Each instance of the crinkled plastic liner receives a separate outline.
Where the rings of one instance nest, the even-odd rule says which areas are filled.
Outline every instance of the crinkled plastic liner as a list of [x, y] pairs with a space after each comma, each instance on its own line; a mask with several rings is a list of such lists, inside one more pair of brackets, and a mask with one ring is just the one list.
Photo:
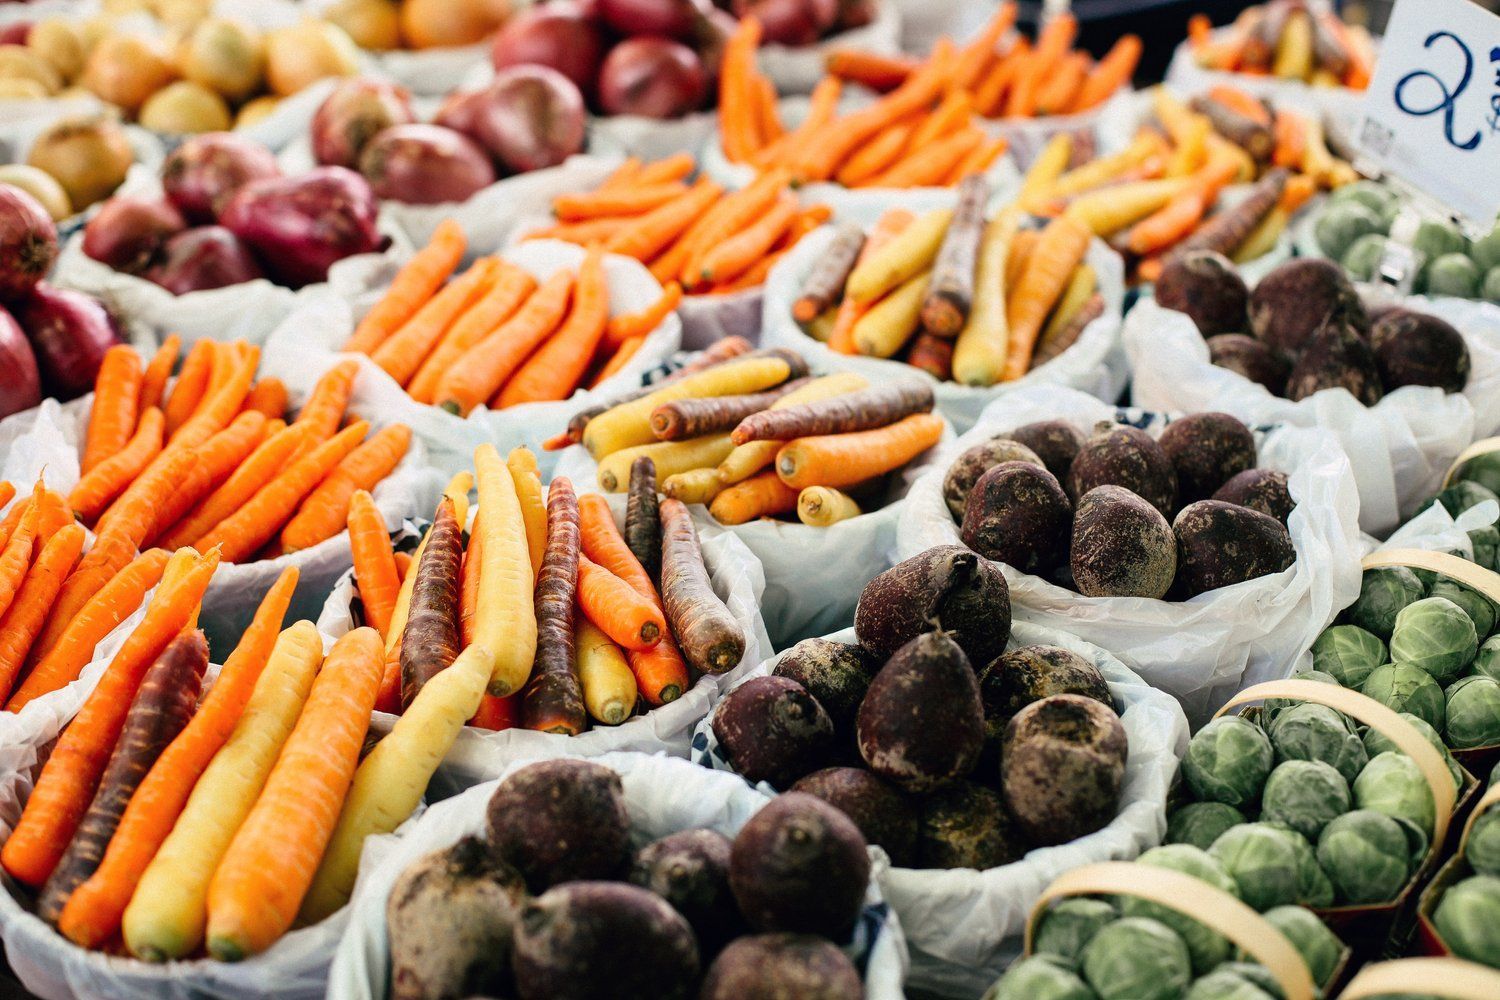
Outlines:
[[[1252, 422], [1259, 450], [1259, 466], [1287, 472], [1291, 495], [1298, 503], [1288, 526], [1298, 559], [1287, 570], [1175, 602], [1129, 597], [1088, 597], [1004, 565], [1014, 617], [1066, 631], [1106, 647], [1151, 684], [1180, 699], [1191, 720], [1200, 725], [1233, 692], [1251, 684], [1283, 677], [1337, 612], [1357, 598], [1359, 582], [1358, 498], [1349, 462], [1333, 437], [1317, 430]], [[1046, 419], [1065, 419], [1087, 433], [1098, 420], [1119, 420], [1157, 435], [1169, 418], [1142, 410], [1118, 409], [1076, 392], [1041, 387], [1019, 391], [992, 403], [974, 429], [950, 446], [911, 490], [898, 532], [898, 559], [906, 559], [938, 544], [962, 544], [959, 530], [942, 496], [942, 481], [954, 458], [973, 445], [1025, 424]]]
[[[724, 689], [772, 652], [760, 608], [766, 583], [757, 559], [734, 535], [722, 530], [702, 526], [698, 527], [706, 565], [716, 594], [724, 601], [746, 637], [746, 652], [740, 664], [724, 674], [703, 676], [681, 698], [615, 726], [597, 725], [576, 737], [518, 729], [495, 732], [468, 727], [461, 732], [434, 781], [434, 788], [454, 791], [497, 776], [516, 760], [566, 756], [595, 756], [616, 751], [660, 752], [686, 758], [694, 726], [710, 711]], [[326, 643], [338, 638], [357, 625], [353, 605], [357, 597], [352, 573], [346, 573], [333, 588], [317, 621]], [[397, 716], [376, 712], [371, 729], [383, 733], [389, 731]], [[413, 524], [403, 526], [404, 548], [414, 548], [419, 536]], [[611, 505], [619, 524], [624, 523], [624, 498], [615, 498]], [[574, 483], [580, 493], [592, 492], [587, 483]]]
[[1106, 305], [1104, 314], [1086, 327], [1077, 342], [1056, 358], [1014, 382], [982, 388], [938, 380], [920, 370], [896, 360], [838, 354], [807, 335], [791, 316], [791, 308], [809, 271], [825, 251], [835, 232], [828, 225], [808, 235], [772, 269], [765, 290], [761, 345], [768, 347], [786, 347], [802, 352], [816, 372], [855, 371], [877, 384], [914, 376], [933, 384], [938, 409], [962, 433], [974, 424], [988, 403], [1030, 385], [1049, 385], [1080, 390], [1110, 401], [1118, 398], [1130, 378], [1119, 336], [1124, 297], [1123, 266], [1120, 256], [1095, 239], [1085, 260], [1095, 269]]
[[956, 0], [888, 0], [900, 15], [900, 50], [906, 52], [927, 53], [941, 36], [961, 40], [967, 40], [979, 31], [992, 12], [990, 5]]
[[1317, 427], [1331, 431], [1348, 454], [1359, 490], [1361, 528], [1378, 535], [1390, 531], [1439, 488], [1444, 474], [1457, 455], [1474, 440], [1500, 433], [1500, 306], [1459, 299], [1412, 296], [1400, 304], [1446, 319], [1464, 335], [1471, 361], [1471, 375], [1462, 393], [1450, 394], [1434, 387], [1406, 386], [1388, 394], [1373, 407], [1365, 407], [1344, 389], [1326, 389], [1298, 402], [1283, 399], [1238, 374], [1210, 364], [1207, 343], [1187, 316], [1144, 302], [1131, 311], [1124, 328], [1124, 345], [1133, 367], [1133, 399], [1144, 408], [1163, 410], [1222, 410], [1251, 423]]
[[[1031, 909], [1045, 887], [1066, 871], [1097, 861], [1130, 859], [1160, 842], [1165, 830], [1165, 805], [1179, 759], [1186, 747], [1189, 730], [1181, 709], [1169, 696], [1151, 687], [1109, 651], [1061, 631], [1017, 620], [1008, 648], [1038, 644], [1059, 646], [1084, 656], [1099, 668], [1109, 685], [1129, 742], [1120, 811], [1107, 827], [1067, 844], [1033, 849], [1020, 861], [981, 872], [970, 869], [937, 870], [889, 867], [879, 874], [881, 888], [900, 919], [912, 953], [911, 986], [948, 996], [977, 996], [989, 986], [1021, 951], [1021, 936]], [[694, 736], [692, 760], [709, 768], [732, 771], [706, 718]], [[827, 637], [838, 642], [854, 643], [854, 629], [846, 628]], [[746, 678], [771, 673], [775, 659], [757, 666]], [[769, 794], [775, 791], [763, 783], [756, 787]]]
[[[389, 993], [390, 959], [386, 908], [392, 888], [402, 873], [424, 855], [451, 845], [465, 835], [483, 835], [487, 804], [499, 782], [489, 781], [432, 807], [360, 882], [351, 907], [355, 914], [345, 931], [330, 975], [328, 995], [346, 1000], [383, 1000]], [[638, 753], [608, 753], [597, 760], [620, 774], [632, 828], [632, 845], [639, 847], [670, 833], [706, 827], [732, 837], [770, 797], [729, 776], [716, 774], [683, 761]], [[907, 960], [905, 943], [899, 921], [882, 900], [877, 879], [886, 859], [880, 851], [871, 851], [877, 878], [872, 880], [852, 943], [844, 947], [864, 976], [866, 1000], [901, 1000]], [[498, 775], [504, 779], [524, 765], [525, 761], [511, 761]]]

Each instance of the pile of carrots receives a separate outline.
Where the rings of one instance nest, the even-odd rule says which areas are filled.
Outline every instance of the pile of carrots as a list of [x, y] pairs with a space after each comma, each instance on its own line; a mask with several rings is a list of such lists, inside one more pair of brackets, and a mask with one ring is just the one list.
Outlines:
[[980, 126], [974, 100], [954, 82], [955, 54], [950, 43], [942, 43], [927, 62], [915, 68], [897, 87], [870, 105], [845, 114], [838, 113], [842, 84], [837, 76], [824, 77], [814, 89], [808, 115], [795, 128], [787, 128], [780, 118], [774, 87], [754, 64], [761, 25], [752, 17], [745, 17], [727, 45], [720, 72], [719, 131], [723, 154], [732, 163], [753, 165], [758, 171], [783, 170], [794, 184], [831, 181], [852, 188], [949, 187], [968, 175], [985, 173], [1008, 148], [1005, 138], [988, 136]]
[[[349, 518], [356, 580], [365, 621], [384, 637], [385, 669], [375, 707], [406, 718], [426, 690], [476, 647], [501, 651], [488, 690], [469, 718], [469, 725], [490, 730], [523, 728], [575, 736], [593, 724], [611, 726], [628, 721], [642, 704], [648, 709], [680, 698], [691, 683], [691, 673], [721, 673], [737, 665], [745, 653], [745, 634], [711, 587], [695, 529], [683, 506], [632, 505], [623, 537], [603, 496], [577, 496], [567, 478], [554, 479], [544, 497], [534, 454], [518, 447], [503, 461], [491, 445], [476, 449], [474, 474], [461, 473], [449, 483], [432, 522], [403, 576], [383, 524], [366, 498], [357, 497]], [[463, 530], [469, 514], [469, 489], [477, 483], [478, 501], [466, 544]]]
[[461, 228], [450, 218], [439, 226], [429, 242], [399, 271], [383, 298], [363, 317], [343, 349], [368, 355], [416, 400], [465, 416], [481, 404], [495, 410], [523, 403], [566, 399], [580, 386], [591, 386], [620, 370], [676, 305], [681, 291], [668, 291], [640, 313], [612, 316], [602, 243], [593, 243], [577, 270], [561, 269], [539, 282], [530, 272], [497, 256], [482, 257], [455, 276], [467, 246]]
[[937, 62], [947, 64], [939, 69], [948, 74], [948, 99], [982, 116], [994, 119], [1028, 119], [1080, 113], [1099, 107], [1132, 79], [1143, 49], [1139, 36], [1123, 34], [1097, 63], [1087, 51], [1074, 49], [1079, 23], [1070, 12], [1049, 19], [1032, 41], [1012, 31], [1017, 15], [1017, 4], [1006, 0], [974, 39], [957, 50], [942, 42], [923, 60], [907, 56], [889, 56], [853, 50], [836, 50], [828, 55], [826, 68], [831, 77], [884, 93], [899, 87], [925, 67]]
[[1299, 0], [1274, 0], [1244, 9], [1231, 27], [1217, 38], [1207, 16], [1197, 15], [1189, 20], [1189, 44], [1197, 64], [1206, 69], [1269, 76], [1327, 87], [1345, 86], [1360, 91], [1368, 88], [1376, 56], [1370, 35], [1363, 27], [1344, 23], [1330, 5]]
[[769, 170], [742, 191], [727, 193], [718, 185], [704, 178], [690, 185], [684, 180], [695, 166], [691, 157], [681, 154], [646, 165], [629, 159], [593, 192], [560, 195], [552, 203], [557, 224], [528, 234], [528, 238], [555, 238], [585, 246], [602, 243], [606, 251], [629, 256], [645, 263], [672, 296], [728, 294], [761, 286], [775, 263], [804, 236], [831, 217], [828, 205], [800, 206], [786, 170]]

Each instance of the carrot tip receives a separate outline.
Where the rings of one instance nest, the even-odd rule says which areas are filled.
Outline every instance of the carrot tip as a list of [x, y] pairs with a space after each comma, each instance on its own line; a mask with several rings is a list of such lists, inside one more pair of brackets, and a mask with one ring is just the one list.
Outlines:
[[212, 957], [221, 961], [236, 962], [246, 958], [246, 953], [239, 943], [231, 939], [223, 937], [211, 937], [206, 945]]
[[461, 407], [457, 402], [450, 400], [440, 404], [439, 408], [453, 415], [461, 415]]
[[661, 703], [665, 704], [676, 700], [683, 694], [680, 685], [665, 685], [658, 693], [658, 698]]

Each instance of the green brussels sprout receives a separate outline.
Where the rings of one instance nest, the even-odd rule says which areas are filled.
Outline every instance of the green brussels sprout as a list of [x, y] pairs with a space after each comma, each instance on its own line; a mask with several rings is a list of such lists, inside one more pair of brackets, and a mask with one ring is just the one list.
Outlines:
[[1485, 274], [1481, 282], [1480, 291], [1480, 297], [1487, 302], [1500, 304], [1500, 265], [1489, 269]]
[[1363, 205], [1382, 218], [1387, 226], [1401, 205], [1400, 196], [1390, 188], [1375, 181], [1361, 180], [1340, 187], [1329, 194], [1327, 203], [1329, 207], [1352, 202]]
[[[1291, 759], [1277, 765], [1267, 780], [1262, 793], [1261, 820], [1283, 823], [1310, 840], [1315, 840], [1325, 824], [1349, 810], [1350, 800], [1349, 782], [1331, 765], [1319, 760]], [[1351, 735], [1363, 753], [1363, 744]]]
[[[1500, 559], [1500, 527], [1495, 524], [1487, 524], [1468, 531], [1471, 547], [1473, 551], [1472, 561], [1479, 565], [1493, 570]], [[1492, 623], [1495, 617], [1500, 617], [1500, 609], [1495, 609], [1494, 602], [1490, 602], [1492, 610]]]
[[1474, 622], [1459, 605], [1443, 597], [1428, 597], [1410, 604], [1398, 614], [1390, 643], [1392, 663], [1414, 665], [1423, 669], [1442, 685], [1460, 675], [1475, 656], [1478, 646], [1478, 638]]
[[1434, 924], [1443, 941], [1452, 952], [1460, 957], [1500, 969], [1500, 878], [1488, 875], [1475, 875], [1454, 884], [1444, 892], [1434, 912]]
[[1397, 614], [1407, 605], [1422, 598], [1425, 588], [1414, 572], [1406, 567], [1382, 567], [1363, 572], [1360, 595], [1347, 611], [1347, 620], [1386, 641], [1390, 639]]
[[983, 1000], [1097, 1000], [1097, 995], [1076, 973], [1048, 955], [1034, 955], [1017, 960], [984, 994]]
[[1293, 760], [1321, 761], [1334, 767], [1346, 782], [1352, 781], [1367, 762], [1367, 754], [1352, 724], [1343, 714], [1327, 706], [1304, 701], [1280, 713], [1270, 726], [1270, 737], [1278, 762]]
[[1390, 816], [1370, 809], [1359, 809], [1337, 818], [1326, 826], [1318, 841], [1317, 858], [1333, 884], [1339, 901], [1346, 904], [1375, 904], [1393, 901], [1405, 885], [1412, 871], [1412, 862], [1406, 833]]
[[1475, 659], [1471, 665], [1473, 671], [1477, 674], [1500, 680], [1500, 635], [1495, 635], [1486, 640], [1479, 648]]
[[1337, 625], [1323, 631], [1311, 648], [1315, 669], [1330, 674], [1343, 686], [1358, 689], [1370, 672], [1387, 661], [1386, 646], [1379, 637], [1355, 625]]
[[[1463, 771], [1448, 749], [1441, 736], [1424, 720], [1409, 713], [1400, 713], [1400, 717], [1415, 728], [1443, 757], [1457, 789], [1461, 789], [1464, 782]], [[1368, 727], [1363, 734], [1363, 741], [1368, 756], [1372, 758], [1378, 754], [1390, 751], [1400, 752], [1399, 747], [1386, 735], [1373, 727]]]
[[1315, 849], [1312, 843], [1301, 834], [1282, 823], [1274, 821], [1264, 821], [1264, 825], [1282, 831], [1286, 836], [1286, 845], [1291, 850], [1297, 867], [1298, 883], [1296, 905], [1318, 908], [1332, 906], [1335, 896], [1333, 886], [1317, 862]]
[[1490, 807], [1479, 814], [1469, 831], [1465, 855], [1469, 864], [1476, 873], [1500, 877], [1500, 808]]
[[1169, 818], [1165, 840], [1167, 844], [1187, 844], [1206, 851], [1218, 836], [1231, 827], [1248, 821], [1246, 816], [1238, 809], [1221, 802], [1193, 802], [1178, 808]]
[[1436, 598], [1448, 600], [1463, 610], [1473, 624], [1477, 637], [1482, 640], [1493, 630], [1496, 614], [1495, 606], [1489, 599], [1478, 592], [1464, 585], [1448, 579], [1437, 579], [1429, 591], [1427, 601]]
[[[1194, 975], [1201, 975], [1228, 958], [1232, 946], [1226, 938], [1197, 921], [1168, 906], [1125, 894], [1118, 899], [1121, 915], [1155, 919], [1176, 932], [1187, 946]], [[1177, 844], [1150, 849], [1138, 857], [1138, 863], [1180, 872], [1198, 879], [1232, 895], [1238, 895], [1237, 883], [1207, 852], [1186, 844]]]
[[1225, 962], [1217, 971], [1231, 972], [1256, 986], [1275, 1000], [1284, 1000], [1284, 995], [1280, 984], [1270, 970], [1253, 960]]
[[1453, 518], [1483, 502], [1500, 499], [1494, 490], [1477, 481], [1466, 479], [1459, 479], [1422, 504], [1418, 512], [1424, 511], [1434, 503], [1440, 503]]
[[1119, 919], [1100, 930], [1086, 946], [1082, 959], [1083, 978], [1103, 1000], [1177, 1000], [1182, 997], [1191, 979], [1191, 966], [1187, 946], [1177, 934], [1158, 921], [1140, 917]]
[[1500, 452], [1485, 452], [1465, 461], [1454, 472], [1454, 482], [1472, 482], [1484, 487], [1494, 493], [1500, 493]]
[[1368, 233], [1356, 239], [1343, 254], [1339, 261], [1352, 280], [1368, 282], [1373, 279], [1385, 253], [1388, 242], [1387, 236], [1380, 233]]
[[1183, 776], [1191, 792], [1198, 800], [1223, 802], [1238, 808], [1254, 803], [1273, 765], [1274, 756], [1271, 744], [1265, 733], [1253, 723], [1239, 716], [1223, 716], [1208, 723], [1190, 741], [1182, 765]]
[[1456, 749], [1468, 749], [1500, 743], [1500, 682], [1488, 676], [1476, 674], [1462, 678], [1448, 687], [1446, 694], [1446, 732], [1448, 743]]
[[1210, 848], [1209, 853], [1234, 880], [1244, 901], [1259, 912], [1274, 906], [1297, 903], [1300, 899], [1301, 873], [1291, 831], [1265, 823], [1247, 823], [1230, 829], [1220, 836]]
[[1076, 963], [1088, 942], [1099, 929], [1115, 920], [1119, 915], [1114, 905], [1107, 900], [1084, 897], [1076, 897], [1063, 900], [1050, 908], [1044, 916], [1036, 933], [1033, 948], [1036, 953], [1054, 955]]
[[[1268, 735], [1279, 715], [1286, 710], [1306, 703], [1297, 699], [1271, 698], [1264, 702], [1259, 722]], [[1342, 686], [1337, 678], [1331, 674], [1317, 669], [1307, 668], [1294, 672], [1291, 679], [1302, 680], [1328, 684], [1337, 687]]]
[[1470, 255], [1481, 270], [1487, 271], [1496, 267], [1500, 267], [1500, 225], [1489, 233], [1474, 242], [1470, 249]]
[[1184, 1000], [1273, 1000], [1270, 995], [1232, 970], [1217, 969], [1195, 981], [1185, 996]]
[[1364, 236], [1381, 233], [1383, 228], [1382, 221], [1377, 213], [1364, 205], [1352, 201], [1344, 203], [1329, 205], [1314, 223], [1314, 236], [1320, 249], [1332, 259], [1341, 260], [1355, 241]]
[[1419, 225], [1412, 241], [1412, 248], [1420, 253], [1429, 263], [1449, 253], [1466, 253], [1469, 241], [1458, 227], [1448, 221], [1432, 220], [1424, 220]]
[[1442, 688], [1433, 677], [1420, 667], [1405, 662], [1383, 665], [1372, 672], [1360, 689], [1363, 694], [1400, 713], [1409, 713], [1421, 718], [1437, 731], [1444, 726], [1445, 706]]
[[1404, 819], [1421, 831], [1429, 841], [1434, 832], [1435, 812], [1432, 791], [1417, 764], [1407, 755], [1397, 752], [1385, 752], [1373, 758], [1353, 783], [1353, 798], [1356, 809], [1372, 809], [1397, 819]]
[[[1261, 916], [1288, 939], [1302, 956], [1316, 984], [1324, 987], [1335, 971], [1343, 953], [1343, 945], [1328, 927], [1310, 910], [1301, 906], [1279, 906], [1267, 911]], [[1241, 953], [1238, 957], [1243, 960], [1249, 957]]]
[[1481, 277], [1479, 267], [1464, 253], [1448, 253], [1431, 262], [1426, 270], [1426, 294], [1433, 296], [1447, 296], [1470, 299], [1476, 297]]

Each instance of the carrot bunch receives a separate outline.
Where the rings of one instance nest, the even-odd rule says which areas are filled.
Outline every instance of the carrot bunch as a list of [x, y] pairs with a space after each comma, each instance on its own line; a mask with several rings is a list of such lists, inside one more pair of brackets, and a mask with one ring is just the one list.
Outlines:
[[612, 322], [606, 340], [624, 346], [630, 339], [643, 338], [676, 303], [683, 291], [697, 295], [727, 294], [762, 285], [772, 266], [804, 236], [830, 217], [830, 209], [824, 204], [801, 206], [785, 170], [770, 170], [741, 191], [727, 193], [711, 182], [688, 183], [685, 179], [695, 166], [691, 157], [681, 154], [646, 165], [630, 159], [591, 193], [560, 195], [552, 205], [557, 224], [529, 233], [528, 238], [556, 238], [586, 246], [601, 242], [607, 251], [632, 256], [646, 264], [669, 291], [656, 309], [635, 319], [622, 317]]
[[1217, 37], [1207, 16], [1195, 15], [1188, 24], [1189, 44], [1196, 63], [1206, 69], [1302, 81], [1318, 87], [1347, 87], [1361, 91], [1369, 86], [1375, 57], [1373, 42], [1364, 27], [1345, 23], [1330, 5], [1297, 0], [1276, 0], [1244, 9], [1234, 23]]
[[949, 98], [962, 101], [973, 111], [987, 118], [1026, 119], [1080, 113], [1100, 106], [1131, 80], [1142, 53], [1141, 38], [1129, 34], [1121, 36], [1106, 55], [1096, 62], [1088, 52], [1074, 48], [1078, 30], [1077, 18], [1068, 12], [1050, 19], [1032, 40], [1012, 31], [1018, 10], [1015, 2], [1004, 2], [975, 38], [956, 50], [942, 42], [925, 60], [880, 55], [852, 50], [836, 50], [828, 55], [826, 68], [830, 76], [884, 93], [896, 89], [935, 60], [945, 63]]
[[807, 116], [792, 129], [782, 122], [773, 85], [755, 66], [755, 51], [761, 29], [754, 17], [746, 17], [727, 44], [720, 72], [719, 134], [724, 156], [732, 163], [751, 165], [761, 172], [781, 171], [795, 184], [830, 180], [846, 187], [906, 188], [951, 186], [968, 175], [986, 172], [1008, 148], [1005, 139], [988, 136], [978, 123], [978, 108], [969, 92], [954, 84], [955, 59], [951, 44], [941, 43], [930, 60], [914, 68], [897, 87], [869, 106], [840, 115], [838, 107], [843, 82], [834, 75], [821, 80], [813, 92]]

